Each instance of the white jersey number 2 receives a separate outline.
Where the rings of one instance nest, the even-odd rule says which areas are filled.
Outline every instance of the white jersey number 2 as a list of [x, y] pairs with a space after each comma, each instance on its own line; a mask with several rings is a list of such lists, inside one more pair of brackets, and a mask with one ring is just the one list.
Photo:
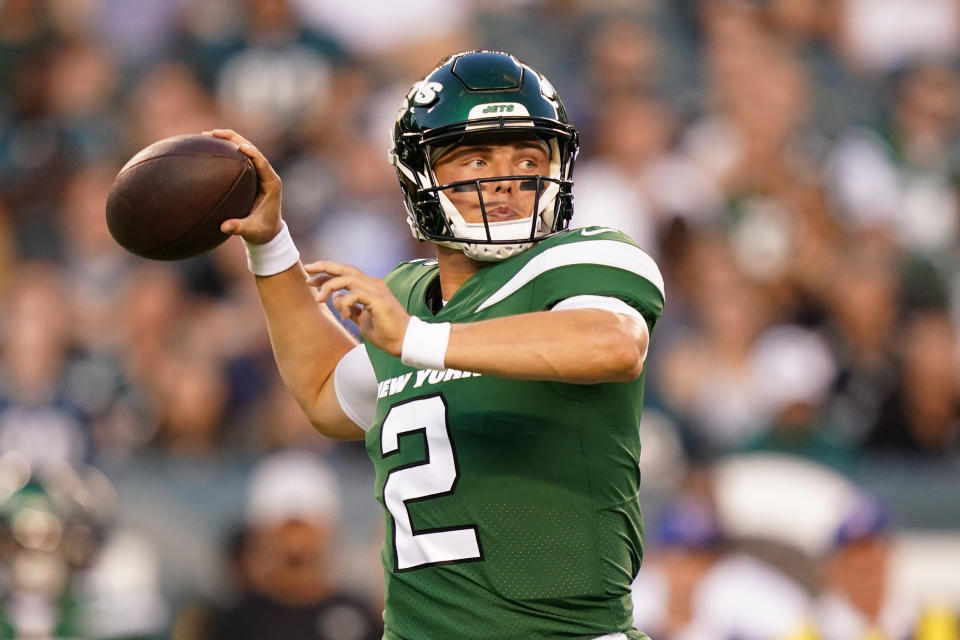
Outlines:
[[399, 452], [399, 435], [419, 432], [424, 435], [426, 446], [425, 461], [398, 467], [390, 472], [383, 488], [384, 503], [392, 517], [395, 564], [397, 571], [411, 570], [433, 565], [454, 563], [482, 559], [476, 525], [413, 531], [407, 504], [452, 494], [458, 478], [458, 468], [448, 429], [446, 404], [442, 396], [435, 395], [392, 406], [383, 422], [381, 432], [381, 451], [384, 458]]

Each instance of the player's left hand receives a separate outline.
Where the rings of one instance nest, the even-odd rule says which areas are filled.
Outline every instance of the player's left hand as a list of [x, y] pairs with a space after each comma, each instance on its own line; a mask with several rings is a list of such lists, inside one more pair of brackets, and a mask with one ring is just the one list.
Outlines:
[[410, 318], [400, 303], [382, 280], [368, 275], [353, 267], [329, 261], [318, 261], [303, 266], [310, 277], [308, 281], [310, 285], [318, 287], [317, 300], [323, 304], [333, 294], [333, 305], [343, 318], [352, 320], [358, 327], [364, 338], [393, 356], [400, 357], [404, 335]]

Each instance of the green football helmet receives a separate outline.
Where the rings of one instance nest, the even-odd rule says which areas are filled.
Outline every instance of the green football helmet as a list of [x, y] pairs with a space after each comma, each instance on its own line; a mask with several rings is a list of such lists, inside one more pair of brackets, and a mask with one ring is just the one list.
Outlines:
[[[389, 155], [404, 193], [408, 219], [414, 237], [461, 250], [469, 257], [484, 261], [499, 261], [526, 249], [538, 241], [568, 227], [573, 209], [572, 172], [579, 145], [577, 130], [568, 122], [566, 112], [555, 89], [543, 75], [505, 52], [473, 51], [452, 55], [412, 87], [402, 103], [393, 133], [394, 146]], [[431, 163], [438, 153], [465, 142], [514, 136], [539, 138], [550, 148], [550, 176], [500, 176], [439, 185]], [[537, 194], [532, 215], [517, 220], [489, 221], [483, 202], [483, 184], [500, 181], [519, 181]], [[448, 190], [476, 190], [484, 221], [468, 224], [447, 195]]]

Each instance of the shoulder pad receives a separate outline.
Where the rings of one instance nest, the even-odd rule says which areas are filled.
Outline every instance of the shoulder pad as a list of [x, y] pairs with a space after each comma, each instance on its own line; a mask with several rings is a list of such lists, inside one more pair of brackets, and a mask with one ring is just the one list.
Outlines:
[[661, 299], [665, 299], [663, 278], [655, 261], [634, 243], [626, 234], [606, 227], [588, 227], [556, 235], [541, 243], [533, 250], [520, 255], [529, 255], [529, 259], [506, 283], [490, 296], [477, 308], [478, 312], [503, 300], [542, 275], [564, 267], [578, 267], [578, 272], [582, 272], [585, 280], [595, 279], [593, 267], [617, 269], [633, 277], [647, 281], [656, 289]]
[[412, 289], [416, 282], [429, 273], [437, 269], [437, 259], [418, 259], [398, 264], [382, 279], [400, 300], [405, 299], [405, 294]]

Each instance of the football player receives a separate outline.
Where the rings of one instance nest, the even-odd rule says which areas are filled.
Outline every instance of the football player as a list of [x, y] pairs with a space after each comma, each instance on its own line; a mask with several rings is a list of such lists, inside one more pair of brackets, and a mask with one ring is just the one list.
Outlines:
[[[638, 498], [639, 423], [643, 393], [643, 367], [650, 333], [664, 305], [663, 282], [655, 262], [626, 236], [608, 228], [571, 229], [573, 169], [579, 139], [556, 92], [544, 76], [504, 52], [474, 51], [451, 56], [414, 86], [403, 101], [394, 130], [392, 153], [414, 237], [434, 243], [437, 258], [401, 263], [382, 281], [345, 265], [324, 261], [303, 265], [281, 218], [281, 181], [262, 154], [238, 134], [222, 129], [211, 133], [234, 141], [255, 161], [262, 193], [249, 218], [224, 222], [222, 230], [244, 238], [281, 375], [319, 431], [336, 439], [364, 439], [376, 471], [375, 494], [385, 511], [386, 535], [382, 556], [386, 577], [385, 639], [398, 640], [597, 638], [634, 640], [646, 637], [631, 626], [630, 585], [642, 557], [642, 522]], [[358, 325], [364, 341], [359, 346], [322, 303], [332, 296], [335, 310]]]

